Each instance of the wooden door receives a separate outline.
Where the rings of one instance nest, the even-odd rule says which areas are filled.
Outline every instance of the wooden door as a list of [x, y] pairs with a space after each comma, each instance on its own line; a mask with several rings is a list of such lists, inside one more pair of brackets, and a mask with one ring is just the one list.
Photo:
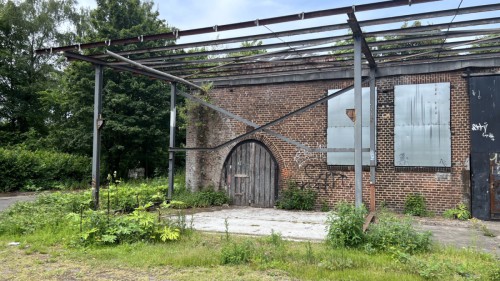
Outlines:
[[255, 141], [244, 141], [233, 148], [226, 159], [222, 170], [223, 182], [227, 189], [230, 198], [233, 205], [242, 206], [269, 207], [273, 207], [277, 196], [278, 170], [277, 162], [271, 153], [262, 142]]

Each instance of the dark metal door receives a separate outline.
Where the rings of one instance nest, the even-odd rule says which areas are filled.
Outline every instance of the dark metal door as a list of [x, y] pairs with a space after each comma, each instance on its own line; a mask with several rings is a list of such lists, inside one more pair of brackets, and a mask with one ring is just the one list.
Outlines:
[[470, 90], [469, 95], [470, 99], [471, 143], [471, 208], [473, 216], [482, 219], [489, 219], [498, 217], [500, 213], [497, 208], [499, 203], [499, 197], [492, 192], [498, 190], [493, 180], [497, 179], [493, 176], [493, 170], [491, 156], [500, 150], [500, 76], [481, 76], [479, 77], [470, 77], [469, 82]]
[[273, 207], [277, 196], [278, 168], [277, 162], [269, 150], [262, 143], [255, 141], [245, 141], [234, 147], [228, 156], [224, 164], [222, 174], [224, 183], [228, 191], [229, 196], [233, 205], [242, 206]]

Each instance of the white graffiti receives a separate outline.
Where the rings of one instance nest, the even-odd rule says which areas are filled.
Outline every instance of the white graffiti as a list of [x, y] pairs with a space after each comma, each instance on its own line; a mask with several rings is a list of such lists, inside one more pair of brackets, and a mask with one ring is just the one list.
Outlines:
[[483, 137], [488, 138], [492, 141], [495, 141], [495, 137], [493, 134], [493, 133], [487, 131], [488, 125], [487, 121], [482, 124], [478, 123], [479, 124], [472, 124], [472, 126], [471, 130], [474, 131], [479, 131], [481, 132]]
[[490, 161], [496, 164], [500, 164], [500, 159], [499, 155], [500, 153], [494, 153], [490, 154]]
[[[298, 167], [299, 168], [301, 168], [307, 164], [312, 162], [316, 162], [321, 161], [319, 162], [325, 161], [326, 153], [320, 152], [311, 152], [304, 149], [298, 149], [298, 150], [294, 157], [294, 161]], [[320, 148], [324, 148], [324, 145], [319, 145], [316, 147]]]
[[[477, 98], [477, 99], [481, 99], [481, 93], [478, 89]], [[472, 91], [472, 95], [475, 96], [476, 96], [476, 93], [473, 89]]]

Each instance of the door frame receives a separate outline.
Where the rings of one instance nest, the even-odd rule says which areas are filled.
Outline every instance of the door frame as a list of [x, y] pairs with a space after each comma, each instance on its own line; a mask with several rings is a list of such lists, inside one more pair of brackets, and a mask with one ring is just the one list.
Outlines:
[[248, 139], [240, 142], [235, 145], [229, 152], [226, 156], [222, 166], [221, 175], [221, 180], [220, 184], [226, 189], [226, 192], [229, 196], [229, 189], [227, 183], [227, 176], [225, 168], [232, 154], [241, 146], [247, 143], [255, 143], [259, 145], [265, 149], [270, 156], [272, 160], [275, 164], [275, 168], [274, 191], [273, 205], [275, 204], [278, 198], [279, 185], [280, 177], [280, 167], [279, 163], [274, 155], [267, 145], [263, 142], [259, 140], [253, 139]]

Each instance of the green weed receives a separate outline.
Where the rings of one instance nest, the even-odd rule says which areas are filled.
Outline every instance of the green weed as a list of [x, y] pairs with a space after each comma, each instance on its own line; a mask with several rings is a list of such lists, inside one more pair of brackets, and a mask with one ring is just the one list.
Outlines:
[[282, 191], [276, 204], [277, 208], [281, 209], [292, 210], [313, 210], [317, 194], [315, 191], [308, 189], [299, 189], [294, 181], [287, 182], [288, 188]]
[[407, 214], [415, 216], [426, 216], [429, 214], [426, 208], [425, 198], [422, 194], [414, 193], [416, 194], [411, 194], [406, 197], [405, 202], [404, 210], [404, 214]]

